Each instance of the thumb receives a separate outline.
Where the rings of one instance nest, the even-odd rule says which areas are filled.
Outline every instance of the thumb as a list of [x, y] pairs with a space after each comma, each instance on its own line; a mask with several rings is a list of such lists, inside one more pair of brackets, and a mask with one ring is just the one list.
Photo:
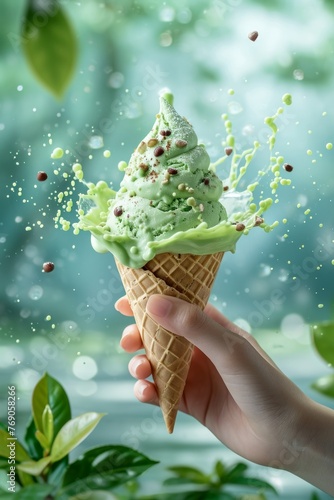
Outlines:
[[247, 339], [240, 334], [228, 330], [223, 326], [215, 321], [203, 312], [199, 307], [177, 298], [164, 295], [152, 295], [147, 302], [147, 313], [158, 323], [163, 327], [175, 334], [183, 336], [201, 350], [213, 363], [221, 375], [225, 377], [231, 375], [244, 375], [249, 377], [250, 373], [257, 374], [261, 371], [261, 366], [267, 364], [263, 358], [250, 343]]

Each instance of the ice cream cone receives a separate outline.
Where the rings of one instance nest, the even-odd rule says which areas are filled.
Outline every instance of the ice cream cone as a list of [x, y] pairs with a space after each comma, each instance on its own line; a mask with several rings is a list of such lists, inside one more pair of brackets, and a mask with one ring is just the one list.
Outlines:
[[116, 263], [141, 336], [146, 353], [152, 368], [152, 375], [158, 392], [159, 402], [164, 418], [168, 432], [172, 434], [180, 401], [184, 388], [191, 361], [193, 346], [189, 341], [166, 330], [154, 321], [146, 312], [146, 304], [149, 297], [154, 294], [163, 294], [177, 297], [197, 305], [203, 309], [207, 303], [213, 283], [219, 268], [224, 252], [220, 252], [209, 255], [176, 254], [168, 253], [159, 254], [143, 267], [138, 269], [126, 267], [117, 260]]

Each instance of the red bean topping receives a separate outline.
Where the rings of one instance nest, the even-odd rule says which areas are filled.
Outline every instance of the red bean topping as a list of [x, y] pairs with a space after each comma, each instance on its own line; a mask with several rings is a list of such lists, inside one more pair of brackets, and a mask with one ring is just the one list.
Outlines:
[[236, 226], [236, 230], [239, 231], [243, 231], [245, 229], [245, 225], [242, 223], [237, 223]]
[[225, 149], [225, 153], [228, 157], [229, 156], [232, 154], [233, 150], [233, 148], [231, 147], [226, 147]]
[[256, 31], [252, 31], [254, 32], [250, 32], [248, 35], [248, 37], [251, 41], [255, 42], [258, 37], [259, 33]]
[[121, 216], [123, 212], [122, 207], [115, 207], [113, 212], [116, 217], [117, 217]]
[[171, 135], [171, 131], [169, 130], [162, 130], [161, 129], [160, 134], [165, 137], [167, 136], [170, 136]]
[[210, 179], [208, 178], [204, 178], [203, 181], [204, 185], [207, 185], [207, 187], [210, 183]]
[[55, 268], [54, 263], [50, 262], [45, 262], [43, 265], [43, 271], [47, 273], [52, 272], [54, 269]]
[[47, 173], [43, 171], [39, 171], [37, 174], [37, 180], [40, 181], [45, 181], [48, 177]]
[[178, 174], [178, 170], [174, 168], [170, 167], [167, 170], [167, 171], [170, 175], [174, 175]]
[[164, 152], [164, 148], [160, 146], [159, 146], [155, 148], [154, 151], [154, 155], [157, 157], [161, 156]]
[[177, 140], [175, 143], [176, 147], [181, 148], [182, 148], [186, 147], [188, 143], [186, 142], [188, 141], [183, 140], [179, 139], [181, 140]]
[[287, 163], [284, 163], [283, 168], [288, 172], [292, 172], [293, 168], [293, 166]]

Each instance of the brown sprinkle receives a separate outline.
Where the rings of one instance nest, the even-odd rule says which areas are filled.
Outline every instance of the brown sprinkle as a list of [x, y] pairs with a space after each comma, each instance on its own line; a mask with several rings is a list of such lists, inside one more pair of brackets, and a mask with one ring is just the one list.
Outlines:
[[225, 153], [228, 157], [229, 156], [232, 154], [233, 150], [233, 148], [231, 147], [226, 147], [225, 149]]
[[160, 134], [165, 137], [167, 136], [170, 136], [171, 135], [171, 131], [169, 130], [162, 130], [161, 129]]
[[153, 138], [149, 140], [148, 143], [147, 143], [149, 147], [153, 147], [157, 145], [159, 141], [157, 139], [153, 139]]
[[142, 162], [139, 166], [140, 169], [144, 172], [146, 172], [148, 169], [149, 168], [148, 165], [147, 165], [143, 163]]
[[250, 32], [248, 35], [248, 37], [251, 41], [255, 42], [258, 37], [258, 35], [259, 35], [257, 31], [252, 31], [254, 32]]
[[50, 262], [45, 262], [43, 265], [43, 271], [47, 273], [52, 272], [54, 269], [55, 268], [54, 263]]
[[254, 226], [257, 226], [261, 225], [264, 221], [265, 220], [261, 217], [257, 216], [256, 217], [255, 221]]
[[158, 157], [162, 155], [164, 152], [164, 148], [160, 146], [159, 146], [155, 148], [154, 152], [154, 156]]
[[170, 175], [174, 175], [178, 174], [178, 170], [174, 168], [170, 167], [167, 170], [167, 171]]
[[223, 189], [223, 191], [228, 191], [229, 187], [228, 186], [224, 186]]
[[210, 179], [208, 178], [204, 178], [203, 181], [204, 185], [208, 186], [210, 183]]
[[236, 230], [239, 231], [243, 231], [245, 229], [245, 225], [242, 223], [237, 223], [236, 226]]
[[123, 211], [121, 207], [115, 207], [114, 211], [113, 212], [116, 217], [118, 217], [122, 215]]
[[283, 168], [288, 172], [292, 172], [293, 168], [293, 166], [287, 163], [284, 163]]
[[45, 181], [48, 177], [47, 173], [43, 171], [39, 171], [37, 174], [37, 180], [40, 181]]
[[186, 147], [188, 143], [186, 142], [188, 141], [182, 140], [177, 140], [175, 143], [176, 147], [181, 148], [182, 148]]

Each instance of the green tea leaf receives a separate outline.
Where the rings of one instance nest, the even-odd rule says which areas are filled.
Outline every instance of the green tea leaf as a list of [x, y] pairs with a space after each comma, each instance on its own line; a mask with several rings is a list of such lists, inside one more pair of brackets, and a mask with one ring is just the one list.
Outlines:
[[57, 0], [45, 0], [39, 1], [33, 0], [29, 0], [21, 32], [22, 46], [26, 59], [36, 77], [58, 98], [62, 96], [72, 77], [76, 63], [78, 50], [75, 33], [66, 15]]
[[116, 500], [120, 497], [117, 497], [110, 492], [106, 491], [102, 491], [96, 490], [95, 491], [79, 493], [79, 494], [70, 497], [70, 500]]
[[65, 456], [85, 439], [94, 429], [98, 423], [105, 414], [93, 412], [89, 412], [79, 416], [67, 422], [59, 431], [54, 440], [51, 451], [52, 462], [56, 462]]
[[6, 446], [10, 443], [14, 443], [12, 447], [14, 451], [14, 445], [15, 447], [15, 461], [19, 462], [32, 459], [31, 458], [28, 453], [23, 446], [18, 440], [14, 440], [6, 430], [0, 429], [0, 456], [7, 458], [9, 458], [10, 454], [10, 447]]
[[53, 439], [54, 429], [53, 420], [53, 416], [52, 411], [49, 405], [47, 404], [44, 409], [42, 417], [42, 423], [44, 436], [45, 436], [50, 446], [51, 444]]
[[234, 484], [253, 487], [256, 488], [267, 489], [277, 494], [277, 492], [273, 486], [269, 483], [265, 481], [256, 478], [241, 476], [235, 476], [228, 481], [229, 484]]
[[[23, 488], [18, 491], [15, 495], [15, 500], [45, 500], [48, 496], [52, 494], [54, 488], [52, 485], [44, 484], [38, 484], [34, 484]], [[9, 498], [13, 499], [13, 493]], [[8, 497], [0, 497], [5, 500]]]
[[26, 461], [21, 463], [16, 467], [20, 470], [27, 473], [35, 476], [39, 476], [51, 461], [51, 457], [49, 456], [44, 458], [43, 458], [38, 461]]
[[111, 489], [132, 480], [157, 463], [144, 455], [130, 448], [123, 446], [106, 445], [106, 446], [97, 447], [87, 451], [77, 460], [70, 465], [65, 474], [61, 493], [68, 495], [72, 495], [92, 490]]
[[214, 470], [215, 474], [217, 475], [220, 480], [221, 480], [226, 476], [227, 472], [227, 470], [223, 463], [219, 460], [215, 463]]
[[322, 358], [328, 363], [334, 366], [334, 322], [325, 322], [323, 323], [319, 323], [311, 326], [311, 334], [315, 348]]
[[39, 380], [34, 389], [32, 399], [32, 412], [36, 428], [43, 433], [43, 413], [47, 405], [49, 406], [53, 416], [53, 420], [54, 434], [57, 434], [64, 425], [71, 417], [71, 413], [69, 401], [66, 393], [61, 384], [52, 377], [46, 373], [45, 373], [41, 379]]
[[318, 391], [319, 393], [323, 394], [332, 398], [334, 398], [334, 374], [332, 374], [321, 377], [314, 382], [312, 383], [311, 387]]
[[31, 458], [35, 460], [38, 460], [43, 457], [43, 449], [40, 444], [36, 437], [36, 428], [35, 423], [33, 417], [31, 417], [31, 419], [26, 429], [25, 438], [24, 438], [28, 448]]
[[197, 468], [185, 466], [173, 466], [168, 468], [168, 470], [176, 474], [180, 478], [187, 479], [188, 483], [203, 484], [210, 484], [210, 479], [211, 481], [210, 475], [207, 475]]

